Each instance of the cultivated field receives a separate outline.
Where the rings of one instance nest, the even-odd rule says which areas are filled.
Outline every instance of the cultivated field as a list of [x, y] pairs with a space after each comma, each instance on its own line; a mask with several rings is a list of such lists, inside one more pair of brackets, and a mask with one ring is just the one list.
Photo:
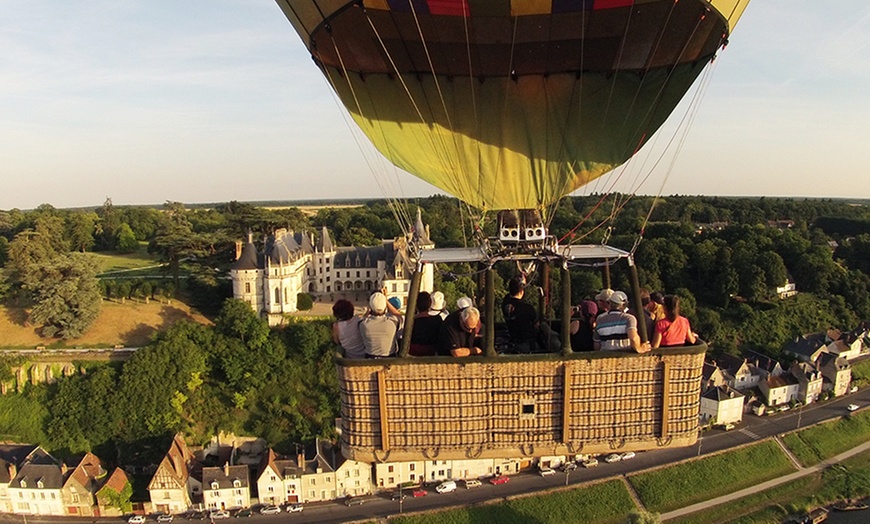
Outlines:
[[124, 304], [108, 301], [103, 302], [99, 318], [81, 338], [64, 341], [39, 337], [36, 326], [26, 324], [27, 312], [22, 308], [14, 308], [0, 307], [0, 348], [34, 348], [38, 346], [55, 347], [112, 347], [119, 344], [128, 347], [138, 347], [148, 343], [155, 332], [165, 329], [174, 323], [184, 319], [205, 323], [210, 321], [178, 300], [172, 300], [170, 305], [153, 300], [148, 304], [129, 300]]

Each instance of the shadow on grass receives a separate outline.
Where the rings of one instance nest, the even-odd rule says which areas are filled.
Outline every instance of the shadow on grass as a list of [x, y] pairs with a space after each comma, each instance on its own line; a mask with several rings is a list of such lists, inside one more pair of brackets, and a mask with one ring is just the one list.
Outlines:
[[154, 327], [140, 322], [135, 328], [125, 333], [121, 334], [122, 343], [127, 347], [140, 347], [148, 344], [152, 339], [158, 329]]
[[5, 308], [5, 315], [10, 323], [23, 327], [29, 327], [27, 309], [20, 307], [8, 306]]

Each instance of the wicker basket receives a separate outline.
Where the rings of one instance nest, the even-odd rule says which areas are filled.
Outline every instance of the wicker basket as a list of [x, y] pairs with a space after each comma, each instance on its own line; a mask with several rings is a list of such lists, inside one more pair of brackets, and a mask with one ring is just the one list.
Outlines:
[[565, 358], [558, 355], [505, 355], [494, 358], [474, 357], [461, 359], [448, 357], [366, 360], [337, 359], [342, 408], [342, 450], [346, 457], [369, 462], [389, 462], [442, 459], [505, 458], [608, 452], [612, 450], [643, 450], [693, 445], [697, 439], [701, 375], [706, 345], [658, 350], [642, 355], [613, 352], [577, 353]]

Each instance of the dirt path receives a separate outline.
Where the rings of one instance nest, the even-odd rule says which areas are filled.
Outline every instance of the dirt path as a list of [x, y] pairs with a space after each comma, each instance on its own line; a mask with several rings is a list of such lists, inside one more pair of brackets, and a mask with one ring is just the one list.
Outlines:
[[[137, 347], [147, 344], [155, 332], [162, 330], [183, 319], [187, 319], [202, 323], [209, 323], [208, 319], [178, 300], [174, 300], [169, 304], [152, 301], [148, 304], [131, 301], [122, 304], [115, 302], [103, 301], [99, 318], [81, 338], [61, 342], [64, 347], [111, 347], [118, 345], [129, 347]], [[23, 309], [0, 307], [0, 348], [34, 348], [38, 346], [49, 346], [62, 341], [40, 337], [35, 326], [26, 325], [27, 312]]]

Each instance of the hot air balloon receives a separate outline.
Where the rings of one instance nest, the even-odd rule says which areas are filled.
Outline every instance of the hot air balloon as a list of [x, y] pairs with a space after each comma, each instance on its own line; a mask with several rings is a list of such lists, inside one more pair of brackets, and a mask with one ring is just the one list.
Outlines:
[[542, 208], [623, 163], [659, 128], [730, 33], [749, 0], [277, 0], [279, 4], [358, 126], [384, 156], [400, 167], [476, 208], [487, 210]]
[[[641, 311], [633, 253], [602, 245], [557, 246], [538, 225], [542, 211], [569, 193], [627, 161], [656, 132], [731, 33], [749, 0], [276, 0], [353, 119], [377, 149], [394, 164], [484, 212], [500, 210], [498, 245], [419, 251], [407, 309], [413, 312], [423, 264], [455, 261], [479, 263], [486, 275], [484, 305], [486, 355], [456, 359], [448, 357], [408, 358], [407, 342], [397, 357], [377, 360], [336, 359], [341, 393], [342, 450], [346, 457], [370, 461], [500, 458], [651, 449], [692, 445], [698, 437], [698, 408], [705, 344], [638, 354], [614, 352], [574, 353], [569, 343], [570, 279], [566, 273], [572, 261], [605, 268], [619, 259], [629, 262], [636, 311]], [[501, 355], [495, 349], [492, 265], [503, 260], [559, 265], [562, 272], [561, 354]], [[410, 314], [404, 332], [414, 328]], [[637, 328], [646, 339], [642, 321]]]

